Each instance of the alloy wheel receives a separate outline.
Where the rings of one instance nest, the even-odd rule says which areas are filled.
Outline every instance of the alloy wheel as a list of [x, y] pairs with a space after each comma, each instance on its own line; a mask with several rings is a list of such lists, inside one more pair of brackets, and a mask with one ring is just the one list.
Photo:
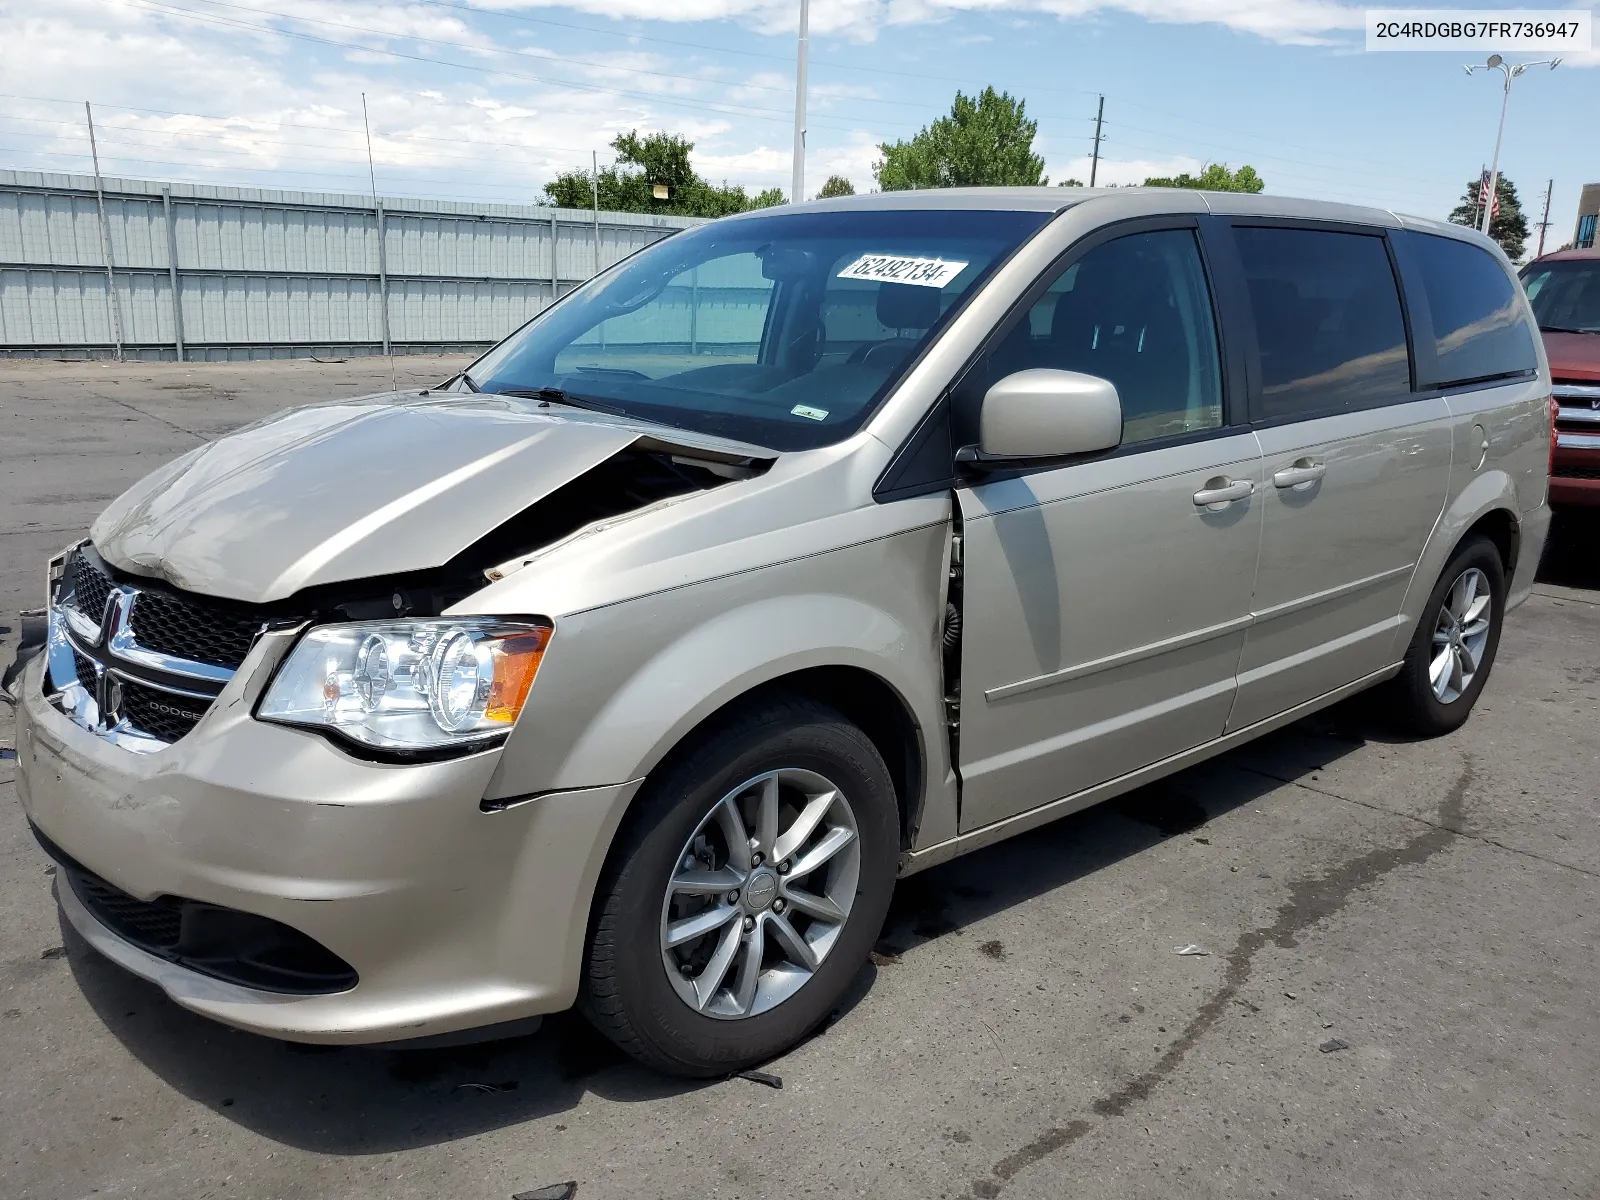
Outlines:
[[1441, 703], [1449, 704], [1460, 698], [1471, 685], [1481, 666], [1493, 619], [1493, 597], [1488, 578], [1482, 569], [1473, 566], [1461, 574], [1449, 589], [1437, 617], [1432, 642], [1429, 676], [1434, 695]]
[[855, 815], [843, 791], [821, 774], [798, 768], [781, 768], [749, 779], [723, 796], [700, 823], [677, 856], [662, 906], [660, 942], [663, 965], [678, 996], [697, 1013], [720, 1019], [739, 1019], [768, 1011], [789, 998], [810, 980], [836, 943], [853, 906], [860, 875], [860, 840]]

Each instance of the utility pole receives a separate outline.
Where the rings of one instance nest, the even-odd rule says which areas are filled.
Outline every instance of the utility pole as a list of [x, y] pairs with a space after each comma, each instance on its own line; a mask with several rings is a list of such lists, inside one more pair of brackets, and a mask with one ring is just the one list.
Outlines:
[[1480, 69], [1501, 71], [1504, 76], [1503, 98], [1493, 158], [1491, 163], [1487, 197], [1484, 201], [1484, 209], [1480, 231], [1488, 236], [1497, 198], [1498, 178], [1498, 165], [1511, 86], [1514, 79], [1532, 66], [1547, 65], [1553, 70], [1562, 60], [1558, 58], [1514, 65], [1506, 63], [1501, 55], [1493, 54], [1484, 65], [1469, 65], [1464, 68], [1469, 75]]
[[85, 105], [93, 164], [100, 233], [108, 288], [107, 301], [115, 347], [115, 358], [119, 361], [124, 359], [123, 334], [119, 304], [116, 290], [108, 222], [105, 207], [102, 177], [98, 160], [97, 146], [90, 103], [86, 100]]
[[594, 275], [599, 275], [601, 268], [601, 240], [598, 199], [598, 176], [597, 151], [591, 151], [592, 163], [591, 182], [592, 188], [593, 224]]
[[804, 198], [808, 34], [809, 0], [800, 0], [800, 8], [797, 50], [797, 73], [793, 153], [790, 203], [800, 203]]
[[1547, 190], [1543, 210], [1543, 215], [1541, 220], [1538, 224], [1539, 231], [1538, 246], [1535, 256], [1537, 258], [1543, 255], [1546, 231], [1549, 225], [1549, 214], [1553, 190], [1553, 178], [1547, 182]]
[[369, 168], [370, 192], [374, 207], [377, 239], [377, 251], [380, 292], [381, 329], [383, 354], [388, 361], [391, 379], [391, 391], [398, 391], [391, 339], [388, 283], [387, 279], [384, 212], [376, 190], [374, 165], [366, 98], [364, 91], [361, 95], [363, 110], [363, 120]]
[[1092, 189], [1096, 184], [1098, 163], [1102, 138], [1102, 130], [1104, 103], [1104, 97], [1102, 93], [1099, 98], [1096, 120], [1096, 127], [1089, 185]]

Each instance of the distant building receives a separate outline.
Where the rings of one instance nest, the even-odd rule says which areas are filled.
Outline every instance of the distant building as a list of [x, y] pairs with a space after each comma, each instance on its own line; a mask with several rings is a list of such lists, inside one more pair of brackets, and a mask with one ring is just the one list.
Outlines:
[[1576, 248], [1593, 248], [1597, 241], [1597, 225], [1600, 225], [1600, 183], [1592, 183], [1584, 186], [1580, 196], [1576, 229], [1573, 243]]

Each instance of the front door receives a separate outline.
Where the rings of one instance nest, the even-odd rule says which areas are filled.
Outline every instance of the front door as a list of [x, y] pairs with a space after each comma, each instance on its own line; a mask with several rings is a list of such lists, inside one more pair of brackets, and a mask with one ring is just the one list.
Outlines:
[[1124, 407], [1123, 445], [1113, 453], [1059, 468], [970, 484], [958, 490], [963, 546], [963, 619], [959, 752], [963, 786], [961, 829], [965, 832], [1067, 796], [1220, 736], [1234, 698], [1236, 669], [1249, 617], [1260, 529], [1262, 468], [1255, 435], [1227, 421], [1213, 303], [1196, 229], [1188, 227], [1147, 230], [1103, 239], [1069, 261], [1029, 310], [979, 363], [970, 395], [1017, 369], [1053, 367], [1098, 375], [1116, 384]]

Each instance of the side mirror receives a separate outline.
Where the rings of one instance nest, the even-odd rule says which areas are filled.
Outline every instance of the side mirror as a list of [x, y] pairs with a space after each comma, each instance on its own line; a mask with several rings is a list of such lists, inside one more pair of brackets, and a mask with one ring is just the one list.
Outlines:
[[958, 458], [965, 463], [1002, 465], [1079, 455], [1115, 448], [1122, 439], [1122, 407], [1114, 384], [1105, 379], [1077, 372], [1051, 369], [1030, 369], [1008, 375], [991, 386], [981, 401], [978, 446], [964, 448]]

